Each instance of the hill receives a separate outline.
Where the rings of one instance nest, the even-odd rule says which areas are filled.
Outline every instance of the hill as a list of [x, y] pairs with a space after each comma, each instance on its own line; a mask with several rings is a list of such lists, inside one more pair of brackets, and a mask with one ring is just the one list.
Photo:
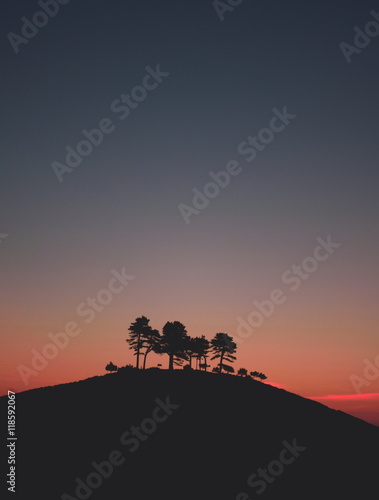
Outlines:
[[[17, 393], [17, 493], [13, 498], [48, 500], [59, 499], [149, 500], [155, 498], [167, 500], [204, 500], [303, 499], [371, 498], [377, 487], [379, 429], [358, 419], [285, 391], [255, 381], [234, 376], [199, 372], [153, 370], [127, 370], [78, 382]], [[0, 399], [1, 415], [5, 415], [7, 398]]]

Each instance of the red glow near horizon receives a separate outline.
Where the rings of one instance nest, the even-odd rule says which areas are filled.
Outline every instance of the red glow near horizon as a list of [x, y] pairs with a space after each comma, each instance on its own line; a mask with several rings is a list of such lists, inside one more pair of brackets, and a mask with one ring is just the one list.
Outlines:
[[369, 394], [354, 394], [338, 395], [316, 396], [309, 396], [309, 399], [322, 400], [358, 400], [363, 399], [363, 400], [375, 398], [379, 398], [379, 393], [371, 393]]
[[366, 394], [350, 394], [336, 395], [316, 396], [308, 397], [308, 398], [326, 405], [331, 408], [338, 410], [343, 411], [379, 427], [379, 393], [368, 393]]

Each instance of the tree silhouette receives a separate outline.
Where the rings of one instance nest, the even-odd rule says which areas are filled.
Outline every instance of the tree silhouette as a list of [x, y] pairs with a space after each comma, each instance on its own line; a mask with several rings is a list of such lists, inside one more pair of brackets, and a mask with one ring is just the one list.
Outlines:
[[196, 354], [196, 338], [188, 336], [187, 336], [185, 340], [185, 344], [184, 351], [186, 355], [189, 362], [188, 367], [190, 368], [188, 369], [192, 369], [192, 359]]
[[[208, 352], [210, 348], [210, 344], [208, 340], [206, 339], [204, 335], [200, 336], [202, 337], [195, 337], [194, 340], [194, 355], [196, 359], [196, 369], [204, 367], [205, 371], [206, 371], [207, 366], [207, 362]], [[203, 359], [203, 363], [201, 362]]]
[[250, 372], [251, 377], [256, 378], [258, 378], [262, 380], [262, 381], [268, 378], [267, 377], [267, 376], [260, 372], [256, 371], [251, 371], [253, 372]]
[[143, 342], [145, 349], [143, 363], [143, 369], [147, 368], [146, 367], [146, 363], [147, 355], [152, 351], [160, 354], [160, 335], [158, 330], [152, 329], [149, 325], [150, 330], [146, 330], [143, 335]]
[[234, 373], [235, 371], [233, 366], [230, 366], [223, 363], [222, 365], [222, 369], [226, 372], [229, 373]]
[[174, 370], [174, 364], [181, 364], [183, 360], [188, 359], [186, 352], [188, 345], [188, 338], [187, 331], [184, 325], [177, 321], [172, 322], [168, 322], [164, 325], [160, 342], [160, 352], [163, 353], [168, 354], [169, 358], [169, 370]]
[[129, 345], [131, 349], [135, 351], [136, 359], [136, 368], [139, 369], [139, 358], [143, 343], [143, 336], [146, 331], [147, 327], [148, 327], [149, 319], [144, 316], [136, 318], [135, 322], [131, 323], [128, 329], [130, 333], [129, 334], [129, 338], [125, 340]]
[[223, 364], [224, 360], [232, 363], [237, 358], [233, 355], [236, 351], [237, 345], [233, 342], [233, 338], [227, 334], [223, 333], [217, 333], [211, 341], [211, 348], [214, 354], [211, 359], [211, 360], [219, 358], [218, 370], [220, 374], [224, 368], [225, 371], [230, 371], [224, 367], [229, 365]]
[[248, 373], [247, 369], [243, 368], [240, 368], [237, 373], [237, 374], [241, 376], [246, 377]]
[[118, 367], [111, 362], [106, 365], [105, 369], [110, 372], [115, 371], [119, 370], [118, 369]]
[[[136, 320], [129, 327], [129, 339], [126, 339], [131, 349], [135, 351], [136, 359], [136, 368], [139, 369], [139, 360], [141, 355], [144, 355], [143, 368], [145, 368], [147, 355], [153, 350], [158, 348], [158, 343], [159, 333], [157, 330], [153, 330], [149, 323], [150, 320], [144, 316], [136, 318]], [[143, 348], [146, 351], [142, 352]]]

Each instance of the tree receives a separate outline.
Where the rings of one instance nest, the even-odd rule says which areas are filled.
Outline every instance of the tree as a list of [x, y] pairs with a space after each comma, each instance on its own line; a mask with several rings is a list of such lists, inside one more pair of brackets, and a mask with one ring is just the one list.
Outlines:
[[185, 340], [185, 344], [184, 351], [186, 355], [189, 362], [188, 365], [189, 368], [192, 369], [192, 359], [196, 354], [196, 338], [191, 337], [187, 336]]
[[135, 322], [130, 325], [129, 330], [129, 339], [125, 339], [129, 344], [131, 349], [135, 351], [136, 358], [136, 368], [139, 368], [139, 359], [143, 354], [143, 367], [145, 370], [147, 354], [153, 350], [158, 349], [159, 337], [159, 333], [157, 330], [153, 330], [149, 323], [150, 320], [144, 316], [136, 318]]
[[[192, 369], [192, 358], [195, 358], [196, 362], [196, 370], [203, 367], [206, 369], [206, 363], [208, 354], [209, 346], [209, 342], [204, 335], [200, 337], [188, 337], [187, 340], [185, 352], [189, 360], [189, 365]], [[204, 360], [204, 363], [201, 363], [202, 359]]]
[[229, 366], [229, 365], [222, 364], [222, 368], [225, 372], [230, 373], [234, 373], [235, 371], [233, 366]]
[[152, 351], [158, 353], [160, 352], [160, 336], [159, 331], [150, 327], [149, 326], [150, 330], [149, 331], [145, 331], [144, 333], [144, 337], [143, 341], [145, 349], [144, 356], [143, 365], [143, 369], [147, 368], [146, 367], [146, 363], [147, 355]]
[[135, 322], [131, 323], [128, 329], [130, 333], [129, 334], [129, 338], [125, 340], [129, 345], [131, 349], [135, 351], [136, 359], [136, 368], [139, 369], [139, 359], [143, 343], [143, 336], [146, 331], [148, 327], [149, 319], [144, 316], [136, 318]]
[[111, 362], [106, 365], [105, 369], [110, 372], [115, 371], [119, 370], [118, 369], [118, 367]]
[[227, 334], [223, 333], [217, 333], [211, 341], [211, 348], [214, 354], [210, 360], [219, 359], [218, 368], [219, 373], [221, 373], [223, 369], [226, 371], [225, 366], [229, 366], [224, 364], [224, 360], [229, 362], [233, 362], [237, 358], [233, 355], [236, 351], [237, 345], [233, 342], [233, 338]]
[[248, 370], [244, 368], [240, 368], [237, 373], [237, 374], [241, 376], [246, 377], [248, 373], [247, 371]]
[[267, 377], [267, 376], [260, 372], [256, 371], [251, 371], [253, 372], [250, 372], [251, 377], [256, 378], [258, 378], [262, 380], [262, 381], [268, 378]]
[[[194, 348], [196, 360], [196, 364], [197, 368], [200, 367], [200, 369], [204, 368], [205, 372], [207, 367], [207, 362], [208, 352], [210, 348], [210, 344], [208, 340], [206, 339], [204, 335], [200, 336], [202, 337], [195, 337], [194, 342]], [[203, 363], [201, 362], [203, 359]]]
[[188, 359], [186, 352], [188, 345], [188, 338], [187, 331], [184, 325], [177, 321], [172, 322], [168, 322], [164, 325], [160, 342], [160, 352], [163, 353], [168, 354], [169, 358], [169, 370], [174, 370], [174, 364], [181, 364], [183, 360]]

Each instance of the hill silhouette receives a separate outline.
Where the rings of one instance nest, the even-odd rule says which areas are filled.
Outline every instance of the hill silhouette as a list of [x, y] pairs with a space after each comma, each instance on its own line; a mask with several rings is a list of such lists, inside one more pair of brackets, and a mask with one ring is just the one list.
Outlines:
[[[253, 380], [235, 376], [183, 370], [168, 371], [156, 369], [140, 370], [125, 370], [69, 384], [32, 390], [17, 394], [17, 498], [45, 500], [83, 498], [111, 500], [190, 499], [195, 500], [312, 499], [371, 498], [377, 487], [379, 428], [341, 412], [329, 409], [321, 404]], [[141, 439], [133, 434], [133, 426], [140, 427], [142, 422], [144, 431]], [[6, 397], [0, 399], [1, 415], [6, 415]], [[259, 476], [259, 471], [269, 467], [268, 481]], [[91, 473], [89, 491], [83, 485]]]

